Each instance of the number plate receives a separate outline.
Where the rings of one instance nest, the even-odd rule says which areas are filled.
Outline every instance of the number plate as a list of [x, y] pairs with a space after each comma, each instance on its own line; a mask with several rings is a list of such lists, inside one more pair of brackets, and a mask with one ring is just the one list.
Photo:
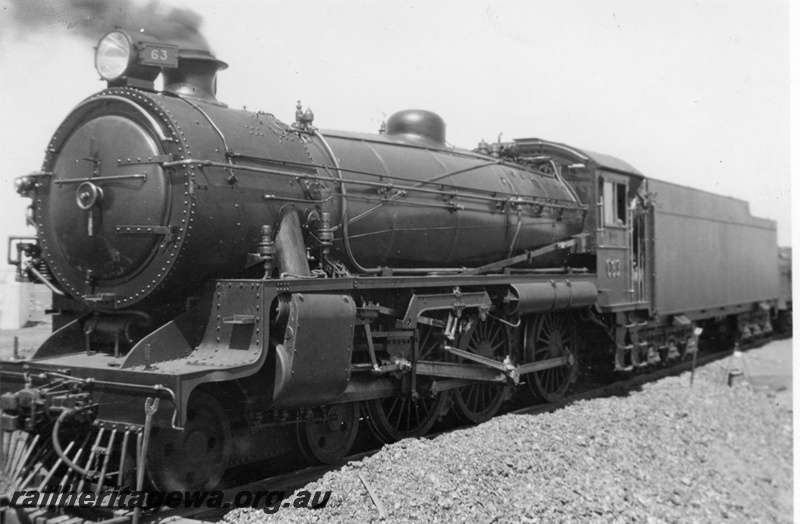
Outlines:
[[161, 67], [169, 67], [173, 68], [178, 66], [178, 47], [162, 44], [142, 43], [140, 49], [139, 60], [142, 65], [147, 65]]

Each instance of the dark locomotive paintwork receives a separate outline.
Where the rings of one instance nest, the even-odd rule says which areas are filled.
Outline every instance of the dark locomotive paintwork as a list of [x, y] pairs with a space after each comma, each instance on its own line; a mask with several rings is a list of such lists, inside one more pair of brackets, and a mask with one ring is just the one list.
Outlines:
[[[589, 205], [586, 229], [595, 232], [589, 240], [594, 257], [579, 256], [596, 274], [599, 310], [614, 315], [616, 325], [616, 368], [626, 368], [639, 362], [656, 362], [652, 347], [681, 347], [687, 340], [688, 327], [702, 327], [710, 338], [729, 337], [733, 332], [748, 338], [773, 332], [772, 322], [790, 317], [791, 300], [785, 306], [780, 303], [778, 260], [768, 254], [776, 250], [776, 225], [774, 221], [751, 217], [747, 202], [647, 178], [627, 163], [613, 157], [539, 139], [520, 139], [509, 145], [522, 157], [544, 155], [553, 158], [582, 201]], [[604, 187], [610, 184], [625, 195], [623, 209], [610, 210]]]
[[[522, 170], [492, 158], [483, 158], [462, 152], [423, 148], [411, 144], [399, 149], [393, 139], [347, 133], [325, 133], [343, 168], [378, 174], [387, 180], [412, 179], [405, 185], [420, 189], [441, 188], [446, 196], [413, 194], [414, 189], [395, 189], [376, 199], [372, 187], [348, 189], [351, 243], [361, 266], [418, 267], [450, 267], [477, 266], [521, 253], [525, 250], [567, 239], [580, 232], [585, 213], [570, 188], [555, 176]], [[541, 208], [524, 202], [554, 202], [557, 206]], [[374, 180], [373, 174], [367, 177], [354, 173], [352, 179]], [[395, 205], [383, 205], [388, 200]]]
[[[637, 276], [644, 287], [638, 297], [646, 297], [649, 309], [661, 315], [687, 314], [691, 318], [705, 318], [726, 313], [726, 308], [735, 308], [751, 302], [774, 300], [779, 294], [778, 258], [764, 255], [773, 252], [777, 243], [777, 229], [774, 221], [751, 216], [748, 202], [645, 177], [630, 165], [612, 157], [538, 139], [521, 139], [516, 141], [520, 149], [552, 155], [560, 159], [565, 179], [573, 185], [583, 202], [591, 203], [586, 227], [598, 227], [595, 249], [602, 265], [603, 245], [614, 247], [620, 244], [618, 231], [626, 232], [627, 228], [602, 223], [602, 209], [597, 205], [602, 179], [620, 181], [625, 184], [629, 202], [635, 200], [637, 194], [652, 200], [652, 231], [641, 231], [641, 240], [646, 238], [650, 263], [649, 278], [643, 274]], [[627, 296], [618, 295], [618, 299], [602, 304], [610, 307], [617, 303], [627, 303]], [[602, 266], [598, 270], [598, 278], [603, 278]]]
[[[334, 231], [333, 248], [352, 272], [361, 267], [458, 267], [479, 265], [571, 237], [581, 231], [585, 210], [559, 177], [522, 169], [496, 159], [449, 148], [430, 140], [413, 140], [403, 127], [397, 135], [374, 136], [337, 133], [300, 134], [271, 115], [230, 109], [219, 104], [117, 88], [99, 94], [83, 103], [68, 117], [51, 142], [43, 173], [33, 193], [39, 204], [35, 211], [45, 260], [53, 268], [56, 280], [74, 297], [96, 301], [115, 310], [157, 299], [178, 301], [192, 295], [195, 283], [209, 278], [235, 276], [247, 267], [247, 254], [255, 251], [263, 224], [279, 230], [281, 211], [290, 205], [313, 235], [323, 213], [329, 213], [333, 224], [339, 224], [346, 204], [352, 257], [345, 255], [343, 227]], [[102, 196], [87, 210], [75, 203], [76, 181], [94, 178]]]
[[[444, 121], [432, 112], [413, 110], [392, 115], [381, 135], [316, 130], [312, 115], [298, 107], [294, 124], [284, 124], [270, 114], [230, 109], [214, 98], [214, 74], [223, 64], [206, 54], [181, 50], [184, 66], [168, 71], [165, 92], [124, 86], [125, 78], [77, 106], [52, 139], [41, 173], [18, 183], [21, 194], [32, 197], [39, 243], [20, 245], [19, 276], [57, 282], [67, 296], [56, 298], [55, 332], [29, 360], [0, 362], [2, 424], [6, 434], [39, 433], [52, 441], [84, 434], [123, 451], [111, 466], [122, 466], [138, 449], [114, 436], [155, 433], [138, 468], [160, 489], [211, 489], [230, 466], [302, 452], [309, 459], [332, 462], [347, 454], [362, 419], [382, 442], [423, 435], [448, 411], [467, 422], [481, 422], [493, 416], [514, 386], [526, 381], [535, 395], [548, 402], [562, 397], [574, 380], [581, 352], [610, 354], [618, 372], [675, 360], [696, 352], [700, 331], [709, 340], [751, 339], [771, 334], [773, 321], [790, 328], [791, 300], [779, 292], [774, 222], [750, 217], [747, 203], [652, 180], [620, 159], [538, 139], [481, 145], [473, 152], [446, 146]], [[119, 489], [134, 486], [126, 471], [110, 479], [88, 472], [88, 482]], [[84, 426], [64, 436], [55, 420], [83, 417]], [[163, 406], [148, 420], [141, 409], [145, 397], [160, 398]]]
[[[225, 150], [217, 133], [199, 107], [178, 98], [151, 94], [124, 88], [108, 90], [87, 101], [69, 116], [53, 141], [43, 170], [53, 169], [53, 183], [42, 182], [37, 190], [43, 203], [37, 216], [45, 260], [55, 269], [54, 275], [70, 294], [79, 298], [108, 293], [111, 308], [126, 308], [162, 291], [162, 300], [181, 300], [187, 296], [186, 288], [210, 276], [222, 276], [229, 268], [243, 269], [246, 265], [247, 250], [253, 250], [262, 224], [282, 204], [263, 201], [266, 187], [297, 199], [302, 191], [276, 187], [245, 176], [239, 184], [225, 182], [230, 174], [221, 168], [195, 166], [164, 168], [163, 162], [186, 160], [199, 151], [204, 160], [226, 164]], [[57, 180], [87, 176], [87, 170], [79, 167], [80, 154], [88, 154], [92, 143], [104, 155], [99, 160], [103, 176], [117, 176], [145, 172], [147, 180], [104, 181], [104, 199], [94, 212], [100, 225], [95, 235], [86, 234], [87, 213], [75, 206], [75, 185], [58, 185]], [[287, 140], [283, 146], [263, 144], [262, 155], [270, 155], [277, 163], [303, 161], [307, 156], [299, 140]], [[71, 235], [83, 249], [64, 254], [57, 239], [60, 229]], [[133, 127], [149, 140], [116, 142], [115, 137], [123, 126]], [[84, 138], [78, 132], [91, 125], [99, 128], [95, 136], [70, 149], [71, 137]], [[95, 121], [94, 112], [124, 115], [105, 126]], [[259, 116], [235, 111], [249, 122]], [[86, 269], [94, 270], [91, 281], [87, 282]], [[242, 122], [245, 137], [255, 140]], [[140, 143], [147, 143], [149, 151], [141, 151]], [[120, 267], [119, 258], [129, 261], [125, 267]], [[96, 269], [110, 265], [112, 269], [101, 272]], [[60, 142], [60, 136], [66, 136], [65, 148]], [[62, 164], [73, 169], [59, 171]], [[246, 139], [236, 136], [238, 144]]]
[[[713, 311], [725, 312], [725, 308], [740, 306], [748, 302], [774, 300], [779, 294], [778, 258], [771, 256], [778, 241], [775, 221], [752, 217], [746, 202], [649, 178], [648, 189], [656, 195], [654, 222], [655, 226], [656, 272], [659, 277], [656, 281], [654, 307], [663, 314], [685, 313], [691, 318]], [[690, 263], [697, 259], [702, 263]]]

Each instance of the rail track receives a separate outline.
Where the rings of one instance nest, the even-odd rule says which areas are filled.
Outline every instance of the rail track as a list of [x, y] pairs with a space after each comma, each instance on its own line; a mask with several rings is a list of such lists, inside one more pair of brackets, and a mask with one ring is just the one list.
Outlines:
[[[55, 508], [34, 508], [15, 511], [7, 506], [9, 495], [0, 496], [0, 524], [124, 524], [137, 522], [143, 524], [189, 521], [217, 521], [229, 511], [239, 506], [236, 501], [237, 494], [247, 491], [251, 493], [266, 492], [283, 492], [288, 495], [303, 486], [320, 478], [326, 473], [337, 469], [350, 462], [361, 460], [378, 452], [382, 448], [378, 446], [349, 456], [334, 464], [311, 466], [251, 482], [221, 491], [222, 500], [218, 507], [209, 507], [203, 504], [182, 504], [191, 507], [163, 508], [155, 513], [134, 515], [134, 510], [94, 510], [74, 515], [67, 515]], [[509, 410], [502, 414], [533, 415], [556, 411], [578, 401], [615, 395], [643, 385], [727, 358], [733, 354], [733, 350], [711, 352], [667, 367], [639, 372], [629, 378], [618, 380], [572, 394], [558, 401]], [[739, 347], [740, 352], [754, 349], [776, 340], [789, 337], [790, 335], [755, 341]], [[452, 429], [427, 434], [425, 438], [436, 438]]]

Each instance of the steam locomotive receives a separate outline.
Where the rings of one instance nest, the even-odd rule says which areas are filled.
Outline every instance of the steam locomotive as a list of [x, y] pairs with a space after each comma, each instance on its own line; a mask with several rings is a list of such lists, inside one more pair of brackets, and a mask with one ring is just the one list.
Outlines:
[[[315, 461], [334, 462], [347, 455], [363, 422], [383, 443], [423, 435], [446, 413], [472, 424], [490, 419], [521, 383], [546, 402], [562, 398], [574, 380], [581, 357], [604, 353], [621, 373], [680, 359], [697, 351], [699, 335], [731, 341], [767, 336], [791, 315], [791, 302], [780, 294], [775, 222], [752, 217], [745, 202], [650, 179], [619, 159], [539, 139], [479, 144], [473, 151], [447, 145], [444, 120], [430, 111], [412, 110], [393, 114], [377, 135], [319, 130], [312, 114], [298, 103], [294, 123], [283, 123], [269, 113], [231, 109], [216, 99], [216, 74], [227, 65], [210, 54], [115, 30], [100, 39], [94, 60], [109, 88], [84, 100], [69, 114], [51, 139], [41, 171], [17, 179], [16, 190], [32, 201], [27, 218], [37, 237], [13, 241], [18, 277], [45, 283], [54, 292], [54, 331], [30, 359], [0, 361], [3, 450], [16, 489], [62, 482], [97, 489], [212, 489], [231, 467], [300, 454]], [[153, 87], [161, 74], [164, 90]]]

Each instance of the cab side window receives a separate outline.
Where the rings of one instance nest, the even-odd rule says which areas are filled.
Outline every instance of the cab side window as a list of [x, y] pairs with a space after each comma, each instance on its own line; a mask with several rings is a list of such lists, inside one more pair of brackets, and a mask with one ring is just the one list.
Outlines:
[[603, 224], [607, 226], [621, 226], [625, 225], [627, 217], [626, 194], [627, 185], [616, 183], [601, 179], [602, 186], [603, 218]]

